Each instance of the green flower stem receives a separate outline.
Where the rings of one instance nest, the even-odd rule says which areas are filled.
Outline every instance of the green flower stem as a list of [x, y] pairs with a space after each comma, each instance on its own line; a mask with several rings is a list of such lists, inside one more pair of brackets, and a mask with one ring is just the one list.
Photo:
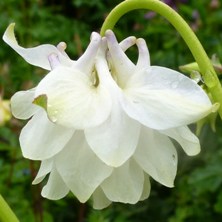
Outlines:
[[0, 222], [19, 222], [19, 221], [11, 209], [2, 196], [1, 194], [0, 197]]
[[[158, 0], [125, 0], [114, 8], [110, 13], [104, 22], [100, 32], [103, 37], [107, 29], [112, 29], [120, 18], [125, 14], [133, 10], [140, 9], [148, 9], [154, 11], [158, 13], [167, 19], [175, 28], [180, 34], [188, 46], [195, 59], [198, 64], [201, 74], [206, 85], [213, 98], [213, 102], [219, 102], [217, 103], [222, 104], [222, 87], [215, 71], [206, 53], [198, 39], [194, 33], [189, 26], [179, 14], [170, 7], [164, 3]], [[221, 105], [218, 111], [222, 119], [222, 105]]]

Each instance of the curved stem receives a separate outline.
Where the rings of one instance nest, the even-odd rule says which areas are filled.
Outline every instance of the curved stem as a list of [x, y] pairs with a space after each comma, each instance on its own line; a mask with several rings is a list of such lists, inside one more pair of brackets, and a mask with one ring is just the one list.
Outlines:
[[3, 222], [19, 222], [19, 221], [11, 209], [2, 196], [1, 194], [0, 196], [0, 221]]
[[[206, 53], [198, 39], [194, 33], [189, 26], [180, 15], [166, 4], [158, 0], [125, 0], [114, 8], [110, 13], [104, 22], [100, 33], [104, 36], [106, 29], [112, 29], [120, 18], [125, 14], [133, 10], [140, 9], [147, 9], [152, 10], [158, 13], [167, 19], [175, 28], [180, 34], [188, 46], [195, 59], [198, 64], [200, 70], [205, 83], [209, 90], [213, 98], [213, 101], [222, 104], [222, 88], [220, 82], [214, 69]], [[218, 111], [222, 119], [222, 107], [221, 105]]]

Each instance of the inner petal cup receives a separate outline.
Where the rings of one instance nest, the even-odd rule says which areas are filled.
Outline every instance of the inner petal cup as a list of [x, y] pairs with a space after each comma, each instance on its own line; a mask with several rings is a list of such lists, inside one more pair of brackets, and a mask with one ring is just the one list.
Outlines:
[[100, 124], [105, 121], [108, 117], [110, 113], [112, 102], [106, 88], [100, 83], [97, 87], [93, 86], [91, 78], [78, 70], [60, 66], [49, 73], [39, 84], [36, 89], [35, 97], [37, 98], [42, 95], [46, 95], [47, 99], [47, 113], [50, 120], [55, 123], [65, 127], [78, 129], [82, 129], [96, 126]]

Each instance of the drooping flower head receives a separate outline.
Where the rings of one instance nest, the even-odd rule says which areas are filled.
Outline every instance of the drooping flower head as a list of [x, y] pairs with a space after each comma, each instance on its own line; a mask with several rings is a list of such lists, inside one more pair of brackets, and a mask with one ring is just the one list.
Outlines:
[[[51, 45], [43, 45], [33, 48], [26, 49], [18, 45], [15, 39], [12, 23], [5, 32], [3, 39], [29, 63], [49, 70], [49, 72], [34, 89], [18, 92], [11, 98], [13, 116], [22, 119], [32, 118], [22, 130], [20, 137], [20, 142], [23, 154], [26, 158], [42, 161], [40, 169], [33, 183], [39, 183], [49, 174], [48, 183], [43, 187], [42, 195], [50, 199], [59, 199], [63, 197], [70, 191], [82, 202], [86, 202], [92, 196], [95, 208], [104, 208], [112, 202], [135, 203], [148, 197], [150, 190], [150, 177], [168, 187], [172, 187], [175, 179], [177, 167], [177, 152], [170, 138], [175, 139], [188, 155], [195, 155], [201, 150], [198, 138], [186, 126], [204, 117], [212, 111], [212, 104], [202, 88], [190, 79], [178, 72], [167, 68], [150, 65], [149, 52], [144, 40], [130, 37], [118, 43], [113, 32], [108, 30], [103, 38], [97, 33], [92, 34], [90, 43], [84, 54], [76, 61], [71, 60], [65, 52], [64, 42], [55, 47]], [[125, 51], [133, 45], [137, 46], [139, 55], [136, 65], [126, 56]]]

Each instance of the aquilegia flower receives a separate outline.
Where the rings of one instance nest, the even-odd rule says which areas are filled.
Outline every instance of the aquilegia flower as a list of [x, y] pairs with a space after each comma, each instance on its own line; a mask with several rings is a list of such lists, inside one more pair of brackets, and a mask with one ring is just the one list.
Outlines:
[[[144, 40], [133, 37], [129, 37], [119, 44], [112, 31], [107, 31], [103, 38], [97, 33], [92, 34], [90, 43], [85, 53], [76, 61], [71, 60], [64, 51], [64, 44], [60, 43], [57, 48], [51, 45], [43, 45], [33, 48], [25, 49], [18, 45], [14, 36], [14, 26], [12, 23], [5, 32], [3, 39], [29, 63], [50, 70], [47, 74], [34, 89], [18, 92], [12, 98], [11, 102], [13, 115], [18, 118], [25, 119], [32, 117], [27, 124], [21, 131], [20, 140], [21, 147], [24, 157], [34, 160], [41, 160], [41, 166], [33, 184], [39, 183], [49, 174], [48, 181], [41, 192], [43, 196], [50, 199], [62, 199], [70, 190], [81, 202], [85, 202], [92, 196], [94, 203], [94, 208], [100, 209], [106, 207], [112, 202], [135, 203], [148, 197], [150, 190], [150, 176], [165, 186], [172, 187], [175, 179], [177, 167], [177, 152], [169, 137], [177, 141], [188, 155], [195, 155], [201, 150], [198, 138], [190, 131], [187, 125], [201, 119], [211, 112], [213, 106], [204, 91], [195, 82], [178, 72], [160, 66], [150, 66], [149, 52]], [[139, 53], [138, 61], [136, 65], [131, 62], [124, 52], [124, 51], [136, 43]]]

